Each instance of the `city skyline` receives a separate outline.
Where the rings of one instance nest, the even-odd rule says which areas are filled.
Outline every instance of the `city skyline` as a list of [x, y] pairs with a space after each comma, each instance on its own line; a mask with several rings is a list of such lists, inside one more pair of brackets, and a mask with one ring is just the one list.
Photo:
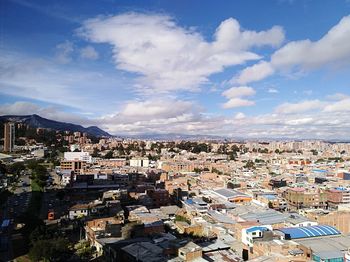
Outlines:
[[1, 3], [0, 72], [0, 115], [19, 114], [36, 114], [51, 119], [85, 125], [96, 125], [114, 135], [153, 133], [171, 133], [216, 135], [228, 137], [318, 139], [348, 139], [350, 100], [349, 84], [350, 54], [350, 1], [344, 1], [258, 1], [223, 1], [216, 3], [209, 1], [152, 1], [145, 3], [132, 3], [125, 1], [84, 2], [64, 3], [57, 1], [48, 2], [44, 1], [7, 0]]

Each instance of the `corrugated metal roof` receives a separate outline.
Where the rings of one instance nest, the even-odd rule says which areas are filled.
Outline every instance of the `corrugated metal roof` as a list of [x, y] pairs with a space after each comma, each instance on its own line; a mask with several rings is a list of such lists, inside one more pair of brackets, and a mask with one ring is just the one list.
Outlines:
[[333, 227], [326, 225], [316, 225], [318, 226], [300, 227], [295, 227], [278, 229], [278, 231], [280, 231], [286, 235], [287, 235], [286, 238], [295, 239], [302, 238], [317, 237], [322, 236], [337, 235], [341, 234], [338, 230]]
[[247, 195], [238, 191], [230, 189], [223, 188], [221, 189], [216, 190], [213, 192], [217, 193], [217, 194], [225, 197], [228, 198], [239, 196], [247, 196]]

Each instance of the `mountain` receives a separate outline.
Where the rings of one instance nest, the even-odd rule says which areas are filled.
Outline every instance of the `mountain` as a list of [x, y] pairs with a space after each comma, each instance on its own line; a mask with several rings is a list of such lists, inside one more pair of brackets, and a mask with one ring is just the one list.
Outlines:
[[0, 116], [0, 122], [6, 122], [11, 121], [9, 122], [23, 123], [36, 128], [44, 128], [61, 131], [84, 132], [97, 137], [101, 137], [103, 136], [108, 137], [112, 136], [110, 134], [101, 129], [96, 126], [91, 126], [86, 128], [80, 125], [75, 124], [56, 121], [44, 118], [38, 115], [34, 114], [32, 115], [8, 115]]

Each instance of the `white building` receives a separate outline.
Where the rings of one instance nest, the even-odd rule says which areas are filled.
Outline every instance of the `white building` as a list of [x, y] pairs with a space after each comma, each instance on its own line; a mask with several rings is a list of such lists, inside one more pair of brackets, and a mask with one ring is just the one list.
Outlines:
[[263, 226], [255, 226], [248, 228], [242, 229], [242, 237], [241, 241], [245, 244], [250, 247], [253, 247], [254, 239], [261, 238], [263, 237], [264, 232], [273, 230], [271, 225], [265, 225]]
[[64, 185], [64, 186], [69, 184], [71, 180], [71, 174], [69, 173], [65, 173], [67, 174], [62, 174], [61, 179], [61, 184]]
[[89, 215], [89, 205], [87, 204], [77, 204], [70, 208], [69, 213], [69, 219], [73, 220], [74, 219], [84, 217]]
[[131, 159], [130, 160], [130, 166], [133, 167], [147, 167], [145, 168], [149, 167], [149, 159], [147, 158], [133, 158]]
[[74, 144], [70, 145], [70, 151], [73, 152], [76, 150], [80, 150], [80, 145], [78, 144]]
[[76, 160], [83, 161], [88, 163], [92, 163], [92, 158], [89, 153], [90, 152], [86, 152], [80, 151], [82, 152], [65, 152], [64, 155], [64, 159], [68, 161], [72, 161]]
[[33, 150], [31, 153], [34, 157], [41, 158], [43, 158], [45, 155], [45, 150], [42, 148], [38, 148], [40, 149]]

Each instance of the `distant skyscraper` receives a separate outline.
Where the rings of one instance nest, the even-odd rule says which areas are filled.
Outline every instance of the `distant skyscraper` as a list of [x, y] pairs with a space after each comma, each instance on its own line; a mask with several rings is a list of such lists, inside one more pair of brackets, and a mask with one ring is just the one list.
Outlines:
[[12, 152], [14, 147], [15, 141], [15, 127], [14, 123], [5, 123], [4, 128], [4, 151], [7, 152]]

